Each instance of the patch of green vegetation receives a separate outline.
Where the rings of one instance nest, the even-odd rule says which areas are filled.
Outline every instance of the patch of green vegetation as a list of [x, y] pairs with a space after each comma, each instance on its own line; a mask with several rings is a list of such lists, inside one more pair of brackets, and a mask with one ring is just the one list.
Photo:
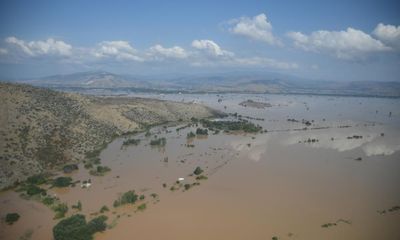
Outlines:
[[208, 129], [197, 128], [196, 130], [196, 134], [199, 135], [208, 135]]
[[46, 197], [42, 199], [42, 203], [47, 206], [50, 206], [54, 204], [56, 199], [50, 196], [46, 196]]
[[76, 205], [72, 205], [71, 208], [73, 209], [77, 209], [79, 211], [83, 210], [82, 209], [82, 204], [79, 200]]
[[150, 141], [150, 145], [153, 146], [165, 146], [166, 144], [166, 138], [162, 137], [163, 138], [158, 138]]
[[192, 138], [193, 138], [197, 135], [191, 131], [187, 134], [187, 139]]
[[199, 166], [197, 167], [196, 168], [193, 173], [196, 175], [199, 175], [204, 172], [203, 171]]
[[166, 188], [168, 186], [166, 185], [168, 184], [164, 183], [162, 184], [163, 188]]
[[151, 132], [150, 131], [146, 131], [145, 136], [146, 137], [150, 137], [151, 136]]
[[66, 187], [70, 186], [72, 182], [72, 178], [70, 177], [58, 177], [52, 181], [52, 186], [55, 187]]
[[197, 175], [196, 180], [206, 180], [209, 178], [207, 176], [201, 175], [199, 176], [198, 177]]
[[133, 204], [137, 201], [138, 197], [134, 190], [133, 190], [123, 193], [121, 197], [118, 198], [120, 199], [115, 200], [113, 206], [116, 207], [126, 204]]
[[109, 208], [105, 205], [101, 207], [100, 212], [101, 213], [103, 213], [109, 211]]
[[26, 182], [29, 184], [35, 185], [39, 185], [47, 183], [47, 176], [46, 178], [45, 174], [38, 174], [27, 178]]
[[141, 140], [139, 139], [128, 139], [124, 141], [122, 145], [125, 146], [133, 145], [137, 145], [139, 144]]
[[204, 127], [226, 131], [243, 131], [249, 133], [256, 133], [262, 130], [262, 127], [246, 120], [236, 121], [212, 121], [205, 119], [201, 120], [201, 122]]
[[139, 200], [144, 200], [145, 198], [145, 196], [144, 195], [140, 195]]
[[18, 240], [27, 240], [31, 239], [32, 236], [34, 231], [31, 229], [26, 230], [23, 234], [23, 235], [20, 236]]
[[146, 203], [144, 203], [140, 205], [137, 207], [137, 210], [141, 211], [145, 210], [147, 206], [146, 207]]
[[106, 166], [97, 166], [97, 168], [89, 171], [90, 174], [96, 176], [104, 176], [107, 172], [111, 171], [111, 168], [110, 168]]
[[191, 188], [191, 184], [185, 184], [184, 186], [185, 190], [189, 190]]
[[36, 195], [38, 194], [45, 195], [47, 194], [46, 190], [36, 186], [37, 185], [28, 185], [24, 188], [26, 189], [26, 193], [30, 196]]
[[55, 213], [56, 213], [54, 219], [59, 219], [65, 217], [65, 215], [68, 211], [68, 207], [67, 204], [63, 203], [60, 203], [58, 204], [52, 208]]
[[273, 235], [272, 240], [278, 240], [278, 237], [274, 236]]
[[107, 220], [107, 216], [100, 216], [93, 219], [87, 223], [84, 215], [80, 214], [76, 214], [66, 219], [62, 220], [53, 227], [53, 236], [55, 240], [93, 240], [93, 233], [100, 232], [106, 230], [107, 226], [106, 222]]
[[328, 223], [321, 225], [322, 228], [326, 228], [338, 225], [335, 223]]
[[11, 225], [15, 222], [19, 220], [20, 216], [18, 213], [8, 213], [5, 218], [5, 222], [10, 225]]
[[150, 196], [155, 199], [156, 198], [158, 197], [158, 194], [154, 193], [151, 193]]

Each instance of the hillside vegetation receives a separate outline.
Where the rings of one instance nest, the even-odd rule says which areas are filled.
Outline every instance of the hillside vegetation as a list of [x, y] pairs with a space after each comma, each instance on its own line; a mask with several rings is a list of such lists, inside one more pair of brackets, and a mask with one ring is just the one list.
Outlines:
[[85, 157], [102, 148], [114, 138], [119, 135], [129, 132], [142, 130], [151, 125], [167, 122], [186, 121], [193, 117], [198, 118], [210, 117], [218, 113], [208, 108], [200, 105], [139, 98], [97, 97], [61, 92], [19, 84], [0, 83], [0, 182], [0, 189], [10, 186], [35, 174], [54, 169], [60, 169], [66, 163], [83, 161]]

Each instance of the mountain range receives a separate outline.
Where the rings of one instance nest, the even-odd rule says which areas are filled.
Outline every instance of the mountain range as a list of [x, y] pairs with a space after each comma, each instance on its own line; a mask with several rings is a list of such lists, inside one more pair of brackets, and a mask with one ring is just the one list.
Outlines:
[[184, 75], [180, 74], [160, 75], [145, 76], [116, 74], [103, 71], [91, 71], [89, 72], [82, 72], [64, 75], [55, 75], [39, 78], [14, 80], [16, 82], [62, 90], [78, 90], [98, 89], [138, 91], [171, 92], [202, 93], [200, 92], [219, 93], [267, 93], [290, 94], [310, 94], [333, 95], [356, 96], [399, 97], [400, 97], [400, 82], [368, 81], [353, 81], [349, 82], [339, 81], [310, 80], [277, 73], [261, 72], [232, 72]]

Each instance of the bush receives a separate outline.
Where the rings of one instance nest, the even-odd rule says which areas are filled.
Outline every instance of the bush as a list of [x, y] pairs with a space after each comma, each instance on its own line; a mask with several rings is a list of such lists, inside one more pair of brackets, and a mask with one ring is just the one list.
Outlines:
[[184, 186], [185, 190], [189, 190], [191, 186], [190, 184], [185, 184]]
[[36, 185], [40, 185], [46, 183], [47, 181], [47, 179], [44, 174], [40, 174], [36, 175], [33, 175], [35, 176], [28, 177], [27, 182], [30, 184]]
[[55, 179], [54, 178], [52, 185], [54, 187], [68, 187], [72, 182], [72, 178], [70, 177], [59, 177]]
[[193, 173], [196, 175], [199, 175], [204, 172], [203, 171], [199, 166], [197, 167], [196, 168]]
[[117, 207], [126, 204], [133, 204], [137, 201], [138, 197], [138, 195], [136, 195], [134, 190], [132, 190], [127, 192], [126, 192], [118, 199], [114, 201], [114, 207]]
[[80, 201], [78, 201], [76, 205], [72, 205], [72, 207], [71, 205], [72, 209], [77, 209], [79, 211], [83, 210], [82, 209], [82, 205]]
[[100, 209], [100, 213], [103, 213], [109, 211], [109, 208], [105, 205]]
[[162, 137], [164, 138], [158, 138], [150, 141], [150, 145], [153, 146], [165, 146], [166, 144], [166, 138]]
[[93, 240], [93, 234], [98, 231], [104, 231], [106, 226], [105, 222], [108, 218], [104, 216], [100, 216], [87, 223], [84, 215], [76, 214], [66, 219], [62, 220], [53, 227], [53, 234], [54, 240]]
[[36, 195], [38, 194], [47, 195], [46, 190], [43, 189], [34, 185], [28, 185], [26, 188], [26, 193], [30, 196]]
[[124, 146], [133, 145], [137, 145], [139, 144], [141, 140], [139, 139], [127, 139], [129, 140], [125, 140], [122, 145]]
[[190, 138], [194, 138], [196, 136], [195, 133], [193, 133], [192, 131], [188, 133], [187, 136], [188, 140]]
[[106, 230], [107, 226], [106, 222], [108, 218], [107, 216], [102, 215], [95, 218], [90, 221], [89, 220], [88, 227], [89, 231], [93, 233], [97, 232], [101, 232], [105, 230]]
[[206, 180], [209, 178], [207, 176], [201, 175], [199, 176], [198, 177], [197, 175], [196, 180]]
[[112, 170], [110, 169], [112, 168], [110, 168], [106, 166], [96, 166], [98, 167], [94, 170], [92, 170], [89, 172], [91, 175], [98, 176], [104, 176], [105, 174], [106, 173]]
[[18, 221], [19, 217], [20, 219], [20, 215], [17, 213], [8, 213], [6, 216], [5, 220], [7, 224], [11, 225], [15, 222]]
[[208, 135], [208, 130], [207, 129], [197, 128], [196, 130], [196, 134], [199, 135]]
[[65, 217], [65, 215], [68, 211], [68, 207], [67, 204], [63, 203], [61, 203], [53, 207], [53, 211], [57, 212], [56, 213], [55, 217], [53, 218], [57, 219]]
[[50, 205], [54, 204], [55, 200], [53, 197], [47, 196], [43, 199], [42, 198], [42, 203], [46, 205], [46, 206], [50, 206]]
[[140, 205], [136, 208], [140, 211], [141, 211], [145, 210], [147, 206], [146, 207], [146, 203], [144, 203]]

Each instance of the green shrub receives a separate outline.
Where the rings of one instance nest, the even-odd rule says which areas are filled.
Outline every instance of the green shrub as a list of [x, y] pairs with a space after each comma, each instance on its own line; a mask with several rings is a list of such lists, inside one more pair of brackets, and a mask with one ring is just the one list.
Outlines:
[[199, 175], [204, 172], [203, 171], [199, 166], [197, 167], [196, 168], [193, 173], [196, 175]]
[[201, 175], [199, 176], [198, 177], [197, 175], [196, 180], [206, 180], [209, 178], [207, 176]]
[[42, 203], [46, 205], [46, 206], [50, 206], [50, 205], [54, 204], [55, 200], [55, 198], [48, 196], [46, 196], [43, 200], [42, 198]]
[[126, 204], [133, 204], [137, 201], [138, 197], [138, 195], [136, 195], [134, 190], [132, 190], [127, 192], [126, 192], [118, 199], [114, 201], [114, 207], [117, 207]]
[[109, 211], [109, 208], [105, 205], [100, 209], [100, 213], [103, 213]]
[[197, 128], [196, 130], [196, 134], [199, 135], [208, 135], [208, 130], [207, 129]]
[[61, 203], [53, 207], [53, 212], [54, 210], [56, 214], [54, 218], [57, 219], [65, 217], [65, 215], [68, 211], [68, 207], [67, 204], [63, 203]]
[[133, 145], [137, 145], [139, 144], [141, 140], [139, 139], [127, 139], [129, 140], [125, 140], [122, 145], [124, 146]]
[[188, 133], [187, 136], [188, 140], [190, 138], [194, 138], [196, 136], [195, 133], [193, 133], [192, 131]]
[[136, 208], [140, 211], [141, 211], [145, 210], [147, 206], [146, 207], [146, 203], [144, 203], [140, 205]]
[[158, 138], [150, 141], [150, 145], [153, 146], [165, 146], [166, 144], [166, 138], [162, 137], [163, 138]]
[[54, 187], [66, 187], [70, 186], [72, 182], [72, 178], [70, 177], [59, 177], [55, 179], [54, 178], [52, 185]]
[[105, 222], [108, 218], [105, 216], [100, 216], [95, 218], [88, 223], [86, 222], [85, 215], [77, 214], [63, 220], [62, 220], [53, 227], [53, 234], [54, 240], [93, 240], [93, 234], [100, 231], [104, 231], [107, 226]]
[[46, 190], [42, 189], [43, 188], [38, 187], [35, 185], [28, 185], [26, 188], [26, 193], [30, 196], [36, 195], [38, 194], [47, 195]]
[[27, 178], [27, 183], [35, 185], [39, 185], [44, 184], [47, 182], [47, 179], [44, 174], [38, 174]]
[[106, 230], [107, 226], [106, 222], [108, 218], [107, 216], [102, 215], [95, 218], [90, 221], [89, 221], [88, 225], [89, 231], [93, 233], [97, 232], [101, 232], [105, 230]]
[[79, 211], [83, 210], [82, 209], [82, 205], [80, 201], [78, 201], [76, 205], [72, 205], [72, 207], [71, 205], [72, 209], [77, 209]]
[[189, 190], [191, 186], [190, 184], [185, 184], [184, 186], [185, 190]]
[[18, 221], [19, 217], [20, 219], [20, 215], [17, 213], [8, 213], [6, 216], [5, 220], [7, 224], [11, 225], [15, 222]]

